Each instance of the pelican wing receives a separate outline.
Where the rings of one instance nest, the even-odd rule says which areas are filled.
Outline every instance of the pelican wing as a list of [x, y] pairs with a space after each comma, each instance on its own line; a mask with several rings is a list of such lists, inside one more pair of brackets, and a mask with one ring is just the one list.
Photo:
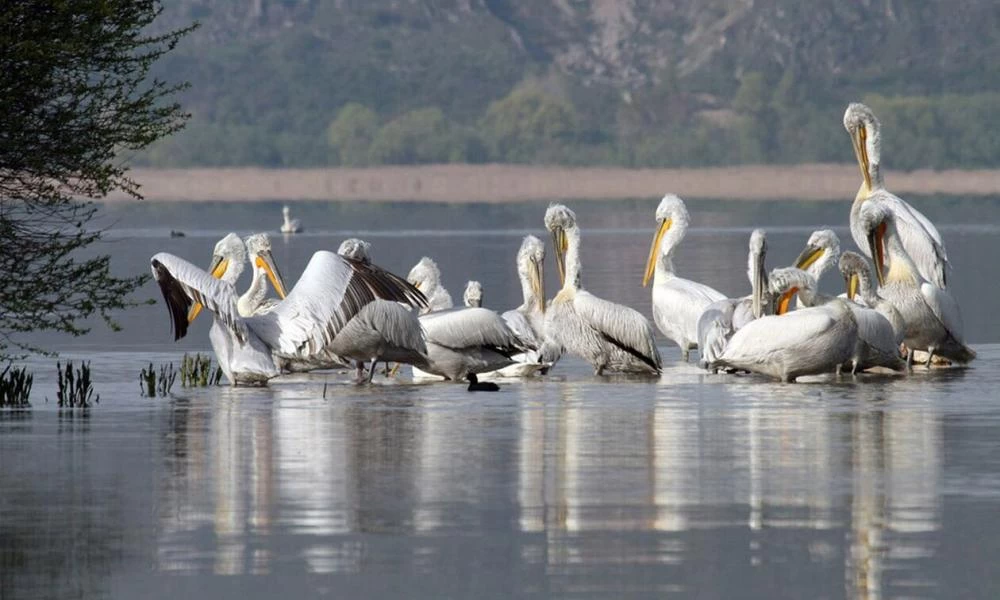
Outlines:
[[722, 361], [738, 367], [755, 364], [759, 365], [772, 362], [776, 354], [791, 353], [824, 352], [822, 335], [836, 325], [835, 316], [824, 306], [793, 311], [780, 316], [765, 316], [750, 322], [740, 329], [731, 337], [722, 357]]
[[151, 258], [151, 271], [160, 288], [170, 315], [172, 327], [176, 340], [183, 338], [187, 334], [188, 322], [187, 314], [193, 303], [199, 303], [214, 314], [237, 338], [242, 344], [247, 338], [247, 329], [244, 320], [239, 316], [236, 304], [237, 298], [233, 287], [229, 284], [213, 277], [200, 268], [178, 257], [168, 253], [158, 253]]
[[946, 287], [946, 271], [949, 263], [943, 241], [936, 227], [919, 211], [900, 198], [884, 190], [880, 190], [872, 194], [868, 200], [881, 202], [894, 213], [899, 236], [904, 248], [916, 265], [921, 274], [929, 281], [941, 288]]
[[944, 326], [951, 336], [957, 341], [961, 342], [964, 338], [964, 328], [958, 304], [948, 292], [926, 282], [921, 285], [920, 291], [927, 305]]
[[649, 322], [641, 313], [628, 307], [607, 301], [581, 290], [577, 293], [573, 302], [575, 311], [582, 320], [595, 330], [607, 341], [656, 369], [661, 368], [661, 358], [655, 344], [653, 331]]
[[420, 306], [427, 302], [418, 290], [404, 280], [380, 268], [326, 251], [319, 251], [314, 254], [295, 286], [281, 303], [269, 312], [249, 318], [248, 322], [266, 344], [286, 356], [310, 356], [324, 348], [363, 307], [377, 298], [381, 298]]
[[886, 317], [875, 310], [854, 305], [848, 303], [857, 324], [858, 329], [857, 334], [859, 338], [869, 346], [889, 355], [898, 357], [899, 351], [895, 333], [891, 324]]
[[541, 346], [542, 340], [539, 339], [530, 323], [523, 313], [517, 310], [510, 310], [503, 313], [502, 317], [506, 324], [522, 343], [530, 349], [536, 350]]
[[498, 314], [492, 310], [481, 308], [458, 308], [433, 312], [419, 317], [428, 341], [454, 350], [479, 346], [488, 347], [506, 355], [516, 354], [526, 349]]

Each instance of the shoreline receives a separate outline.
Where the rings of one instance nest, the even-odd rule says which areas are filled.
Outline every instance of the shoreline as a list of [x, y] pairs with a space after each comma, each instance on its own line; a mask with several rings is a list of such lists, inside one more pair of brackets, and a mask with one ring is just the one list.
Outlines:
[[[658, 197], [669, 191], [684, 197], [741, 200], [792, 200], [821, 201], [853, 199], [861, 180], [856, 164], [759, 165], [709, 168], [631, 169], [612, 167], [563, 167], [490, 164], [484, 165], [455, 165], [392, 166], [359, 168], [275, 169], [247, 167], [241, 168], [132, 169], [129, 175], [142, 186], [141, 190], [146, 200], [170, 202], [347, 201], [403, 201], [456, 203], [482, 203], [542, 200], [574, 200]], [[901, 195], [940, 193], [977, 196], [1000, 195], [1000, 170], [921, 170], [910, 172], [887, 172], [885, 177], [890, 190]], [[117, 202], [131, 198], [117, 191], [102, 202]]]

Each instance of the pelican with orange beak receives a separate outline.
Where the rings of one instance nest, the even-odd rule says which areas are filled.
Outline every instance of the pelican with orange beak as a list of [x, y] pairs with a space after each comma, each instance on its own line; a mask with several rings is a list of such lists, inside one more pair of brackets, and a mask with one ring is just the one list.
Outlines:
[[904, 247], [897, 226], [897, 219], [887, 192], [879, 191], [873, 194], [859, 212], [859, 221], [864, 231], [868, 249], [875, 263], [875, 271], [879, 286], [878, 295], [895, 306], [905, 323], [904, 342], [908, 349], [907, 364], [912, 367], [914, 350], [928, 352], [926, 363], [929, 367], [936, 355], [964, 364], [975, 358], [976, 353], [964, 343], [962, 320], [958, 304], [948, 292], [925, 279]]
[[863, 179], [850, 211], [850, 229], [855, 242], [864, 253], [869, 253], [866, 235], [859, 218], [861, 209], [870, 199], [875, 192], [879, 192], [880, 200], [894, 214], [899, 240], [920, 275], [927, 281], [942, 289], [946, 288], [946, 276], [949, 265], [944, 243], [940, 234], [932, 222], [919, 211], [900, 198], [886, 191], [880, 167], [881, 149], [881, 124], [868, 105], [853, 103], [846, 108], [843, 123], [850, 137]]
[[689, 223], [689, 214], [683, 201], [675, 194], [667, 194], [662, 199], [656, 210], [657, 229], [651, 246], [643, 278], [643, 286], [647, 286], [652, 278], [652, 310], [655, 323], [663, 334], [680, 347], [684, 361], [688, 360], [690, 350], [698, 348], [698, 321], [705, 309], [713, 303], [725, 299], [725, 295], [706, 285], [677, 276], [673, 264], [674, 251], [685, 236]]
[[[746, 324], [733, 335], [716, 364], [725, 367], [756, 372], [790, 382], [801, 376], [834, 372], [854, 357], [857, 341], [857, 324], [851, 311], [844, 301], [836, 298], [831, 299], [816, 293], [815, 282], [811, 275], [799, 269], [788, 268], [773, 270], [769, 278], [771, 290], [777, 297], [776, 314], [759, 318]], [[789, 312], [792, 298], [799, 295], [800, 302], [809, 307]]]

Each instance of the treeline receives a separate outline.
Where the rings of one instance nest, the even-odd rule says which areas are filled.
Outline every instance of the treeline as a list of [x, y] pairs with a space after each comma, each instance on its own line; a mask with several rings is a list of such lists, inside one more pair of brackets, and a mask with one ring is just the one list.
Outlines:
[[288, 128], [265, 124], [193, 122], [187, 129], [140, 157], [138, 162], [158, 166], [355, 166], [485, 162], [646, 167], [707, 166], [762, 163], [849, 162], [853, 157], [841, 121], [847, 102], [858, 99], [871, 105], [884, 124], [883, 147], [886, 167], [900, 169], [996, 166], [1000, 160], [1000, 135], [992, 124], [1000, 93], [928, 96], [895, 96], [869, 95], [858, 98], [812, 99], [807, 85], [796, 85], [789, 75], [771, 82], [762, 73], [746, 73], [727, 98], [686, 91], [669, 76], [648, 89], [625, 92], [608, 89], [584, 89], [533, 79], [518, 85], [506, 96], [488, 103], [478, 116], [451, 119], [439, 106], [423, 106], [395, 114], [380, 113], [377, 107], [351, 101], [326, 114], [319, 110], [308, 116], [312, 127]]

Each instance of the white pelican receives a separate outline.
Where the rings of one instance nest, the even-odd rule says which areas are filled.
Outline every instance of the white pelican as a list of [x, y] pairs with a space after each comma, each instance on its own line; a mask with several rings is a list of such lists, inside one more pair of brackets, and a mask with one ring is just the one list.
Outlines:
[[734, 333], [718, 361], [720, 366], [751, 371], [771, 376], [786, 382], [794, 381], [797, 377], [834, 371], [854, 357], [857, 340], [857, 325], [851, 310], [843, 300], [835, 298], [821, 305], [787, 312], [792, 298], [797, 292], [804, 305], [817, 300], [814, 281], [810, 275], [798, 269], [794, 277], [790, 277], [789, 269], [772, 271], [770, 284], [771, 290], [778, 298], [776, 316], [764, 316], [749, 323]]
[[839, 239], [835, 232], [829, 229], [814, 231], [810, 236], [805, 247], [796, 260], [794, 266], [807, 272], [815, 279], [817, 283], [821, 281], [823, 274], [832, 267], [836, 266], [840, 253], [840, 244]]
[[503, 313], [502, 318], [524, 346], [531, 349], [522, 354], [512, 357], [517, 363], [499, 370], [494, 374], [505, 377], [522, 377], [545, 372], [552, 366], [552, 362], [541, 361], [538, 350], [544, 342], [545, 301], [543, 267], [545, 252], [543, 243], [536, 236], [528, 235], [523, 240], [516, 258], [517, 269], [523, 296], [523, 303], [516, 308]]
[[773, 311], [767, 273], [765, 268], [766, 248], [766, 235], [762, 229], [754, 229], [749, 240], [748, 263], [747, 275], [751, 285], [751, 295], [740, 298], [728, 298], [711, 303], [702, 313], [698, 320], [697, 330], [700, 356], [699, 365], [703, 368], [714, 371], [716, 363], [733, 333], [747, 323]]
[[886, 190], [880, 168], [880, 123], [869, 107], [860, 103], [852, 103], [847, 107], [844, 117], [844, 125], [851, 138], [863, 178], [861, 186], [852, 205], [850, 216], [851, 233], [857, 246], [870, 258], [866, 235], [859, 218], [860, 210], [868, 201], [874, 192], [880, 192], [880, 199], [894, 216], [901, 245], [910, 258], [923, 279], [942, 289], [946, 288], [949, 264], [944, 243], [936, 227], [921, 213], [906, 202]]
[[859, 221], [868, 241], [869, 252], [874, 256], [875, 270], [880, 286], [878, 294], [896, 307], [906, 324], [904, 342], [908, 350], [907, 363], [912, 366], [914, 350], [927, 351], [927, 363], [929, 367], [935, 355], [966, 364], [977, 355], [963, 342], [963, 325], [958, 305], [948, 292], [925, 280], [904, 247], [897, 228], [897, 214], [887, 192], [875, 191], [859, 212]]
[[[373, 267], [323, 251], [315, 253], [292, 291], [273, 310], [243, 318], [237, 310], [237, 297], [232, 282], [238, 274], [239, 266], [232, 276], [228, 271], [228, 263], [238, 258], [234, 243], [230, 245], [228, 235], [223, 253], [217, 253], [210, 274], [184, 260], [168, 253], [158, 253], [151, 258], [151, 270], [160, 288], [167, 306], [176, 340], [186, 335], [189, 322], [203, 306], [215, 315], [222, 337], [210, 336], [218, 361], [232, 384], [262, 384], [280, 373], [274, 360], [279, 357], [295, 359], [312, 356], [325, 347], [353, 316], [377, 297], [417, 304], [423, 300], [418, 292], [399, 278]], [[283, 296], [283, 284], [276, 277], [277, 273], [264, 257], [256, 257], [254, 265], [268, 273], [279, 292]]]
[[[378, 361], [425, 365], [427, 360], [424, 334], [416, 312], [401, 304], [390, 300], [376, 299], [364, 306], [337, 334], [325, 350], [335, 356], [356, 360], [359, 382], [362, 378], [365, 361], [373, 361], [367, 376], [367, 382], [371, 382]], [[343, 241], [337, 254], [371, 265], [370, 244], [362, 240], [351, 238]]]
[[280, 302], [276, 299], [267, 297], [268, 288], [266, 279], [270, 278], [276, 290], [282, 297], [285, 292], [283, 280], [273, 259], [271, 242], [269, 236], [264, 233], [257, 233], [246, 237], [243, 241], [247, 251], [253, 272], [250, 288], [237, 300], [237, 310], [241, 316], [248, 317], [272, 309]]
[[864, 305], [848, 302], [858, 324], [858, 336], [859, 342], [853, 362], [852, 372], [878, 366], [901, 370], [905, 368], [905, 364], [901, 358], [899, 350], [905, 331], [905, 323], [900, 314], [892, 304], [878, 297], [875, 293], [871, 273], [866, 260], [859, 254], [849, 251], [842, 254], [838, 266], [844, 278], [848, 299], [853, 301], [857, 295], [864, 301]]
[[420, 321], [426, 336], [427, 364], [414, 363], [420, 370], [455, 381], [465, 381], [467, 375], [493, 371], [512, 364], [514, 355], [521, 353], [526, 349], [496, 312], [483, 308], [469, 307], [434, 311], [421, 316]]
[[420, 290], [427, 299], [428, 307], [424, 312], [434, 311], [452, 308], [453, 304], [450, 294], [440, 283], [440, 271], [435, 261], [425, 256], [411, 269], [406, 280]]
[[483, 289], [480, 281], [470, 280], [467, 283], [463, 296], [463, 302], [466, 307], [481, 307], [483, 299]]
[[280, 233], [291, 234], [303, 232], [303, 229], [298, 219], [291, 219], [289, 207], [285, 205], [282, 210], [283, 216], [283, 223], [280, 228]]
[[711, 303], [726, 299], [723, 294], [706, 285], [675, 276], [672, 259], [674, 250], [684, 237], [689, 223], [689, 215], [684, 203], [677, 195], [667, 194], [662, 199], [655, 213], [658, 226], [652, 242], [643, 280], [643, 287], [653, 278], [652, 309], [655, 323], [662, 333], [680, 347], [684, 361], [688, 360], [690, 350], [698, 347], [698, 319]]
[[548, 306], [545, 324], [546, 341], [579, 356], [591, 364], [598, 376], [606, 370], [611, 371], [656, 374], [660, 373], [661, 361], [649, 321], [634, 309], [601, 299], [581, 288], [580, 233], [574, 212], [560, 204], [553, 204], [547, 209], [544, 220], [546, 228], [552, 233], [562, 288]]

